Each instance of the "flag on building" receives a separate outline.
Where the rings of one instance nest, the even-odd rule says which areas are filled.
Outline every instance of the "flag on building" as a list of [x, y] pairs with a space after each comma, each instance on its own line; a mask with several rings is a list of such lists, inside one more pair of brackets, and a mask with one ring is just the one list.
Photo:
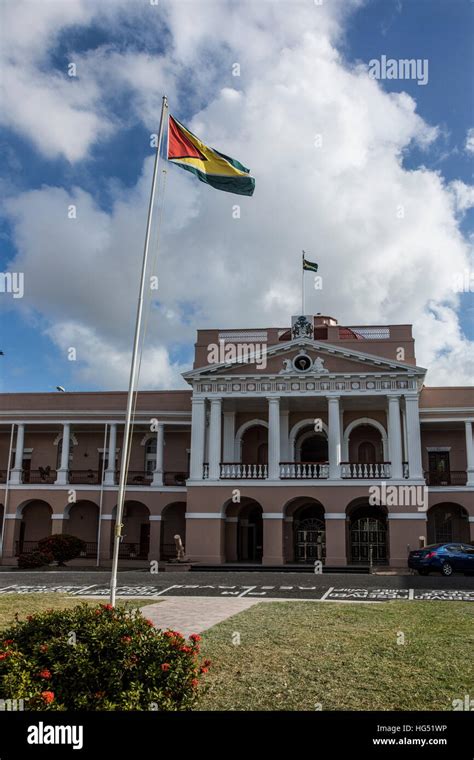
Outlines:
[[313, 262], [308, 261], [303, 254], [303, 269], [304, 271], [308, 271], [317, 272], [318, 270], [318, 264]]
[[197, 176], [199, 180], [208, 184], [217, 189], [232, 193], [250, 196], [254, 193], [255, 179], [249, 175], [249, 170], [237, 161], [207, 146], [183, 125], [170, 115], [168, 126], [168, 160]]

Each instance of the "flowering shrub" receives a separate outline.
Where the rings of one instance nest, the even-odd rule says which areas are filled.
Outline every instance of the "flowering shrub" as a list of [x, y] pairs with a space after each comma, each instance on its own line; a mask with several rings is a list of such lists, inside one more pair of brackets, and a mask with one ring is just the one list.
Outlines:
[[25, 569], [37, 568], [52, 563], [54, 560], [52, 554], [44, 551], [35, 551], [28, 553], [20, 554], [18, 558], [18, 567]]
[[51, 611], [30, 616], [24, 621], [17, 620], [11, 627], [0, 633], [0, 696], [4, 699], [23, 699], [26, 710], [185, 710], [191, 708], [197, 697], [200, 680], [209, 667], [210, 661], [199, 662], [199, 636], [192, 636], [188, 641], [178, 632], [157, 630], [139, 611], [125, 607], [114, 608], [109, 605], [90, 606], [83, 603], [69, 610]]
[[38, 551], [48, 555], [52, 555], [53, 559], [57, 561], [58, 565], [63, 565], [66, 561], [74, 559], [80, 556], [80, 554], [86, 550], [86, 543], [77, 537], [67, 534], [54, 534], [42, 539], [38, 543]]

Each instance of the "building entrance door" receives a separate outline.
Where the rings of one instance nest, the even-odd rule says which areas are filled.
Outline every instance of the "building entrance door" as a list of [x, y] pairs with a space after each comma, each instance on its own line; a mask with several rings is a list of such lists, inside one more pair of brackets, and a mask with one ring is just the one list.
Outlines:
[[295, 528], [295, 558], [297, 562], [313, 564], [317, 560], [324, 560], [326, 551], [325, 540], [325, 527], [323, 521], [315, 518], [309, 518], [296, 522]]
[[362, 517], [352, 522], [350, 529], [351, 553], [351, 562], [355, 563], [370, 564], [370, 560], [374, 564], [383, 564], [387, 562], [387, 532], [385, 519], [373, 517]]

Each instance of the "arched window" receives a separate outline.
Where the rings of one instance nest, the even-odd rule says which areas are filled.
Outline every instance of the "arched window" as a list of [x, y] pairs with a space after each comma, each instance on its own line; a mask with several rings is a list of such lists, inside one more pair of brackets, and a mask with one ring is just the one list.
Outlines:
[[152, 436], [147, 442], [145, 448], [145, 470], [147, 474], [152, 474], [156, 468], [156, 457], [157, 443], [156, 436]]

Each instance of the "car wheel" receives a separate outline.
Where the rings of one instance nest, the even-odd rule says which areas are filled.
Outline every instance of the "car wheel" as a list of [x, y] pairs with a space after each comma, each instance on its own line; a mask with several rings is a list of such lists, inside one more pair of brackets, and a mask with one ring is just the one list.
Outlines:
[[442, 574], [447, 577], [451, 576], [453, 572], [453, 568], [451, 564], [448, 562], [444, 562], [441, 569]]
[[429, 574], [429, 570], [427, 568], [423, 568], [418, 570], [418, 573], [423, 576], [427, 576]]

